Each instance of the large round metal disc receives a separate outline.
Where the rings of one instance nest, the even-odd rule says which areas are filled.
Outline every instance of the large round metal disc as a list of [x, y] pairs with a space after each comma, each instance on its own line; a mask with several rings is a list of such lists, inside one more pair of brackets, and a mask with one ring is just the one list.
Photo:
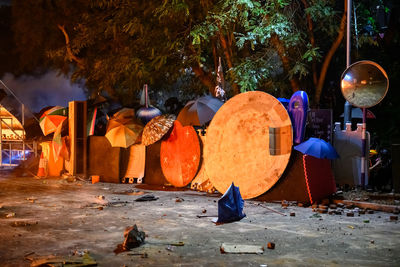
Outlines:
[[183, 187], [189, 184], [197, 173], [200, 160], [200, 145], [198, 137], [193, 127], [191, 126], [187, 126], [183, 127], [179, 121], [175, 121], [172, 131], [167, 139], [162, 141], [161, 145], [160, 154], [161, 168], [167, 180], [173, 185], [177, 187]]
[[274, 97], [264, 92], [255, 91], [238, 94], [225, 103], [216, 113], [207, 130], [207, 145], [204, 151], [205, 168], [211, 182], [219, 192], [223, 193], [228, 189], [232, 182], [239, 187], [241, 194], [244, 199], [252, 198], [262, 194], [271, 188], [279, 179], [287, 166], [290, 156], [292, 144], [292, 128], [290, 118], [284, 106]]
[[351, 104], [356, 107], [365, 108], [371, 107], [379, 103], [385, 96], [387, 92], [389, 84], [389, 81], [386, 73], [380, 65], [372, 61], [359, 61], [349, 66], [342, 75], [341, 82], [341, 88], [344, 98]]

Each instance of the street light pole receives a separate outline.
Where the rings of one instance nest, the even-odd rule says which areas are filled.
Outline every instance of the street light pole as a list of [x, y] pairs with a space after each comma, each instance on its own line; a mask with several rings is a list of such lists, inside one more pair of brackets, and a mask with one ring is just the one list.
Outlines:
[[[347, 26], [346, 45], [346, 68], [350, 67], [351, 61], [350, 53], [351, 51], [351, 8], [352, 0], [345, 0], [345, 5], [347, 1]], [[350, 103], [346, 100], [344, 107], [344, 121], [343, 125], [346, 125], [347, 122], [351, 122], [351, 111], [352, 107]]]

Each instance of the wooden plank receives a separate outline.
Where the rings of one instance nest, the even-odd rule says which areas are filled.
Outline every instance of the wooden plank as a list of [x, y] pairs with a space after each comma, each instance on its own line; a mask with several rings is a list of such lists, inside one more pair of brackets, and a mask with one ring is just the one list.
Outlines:
[[167, 180], [173, 185], [177, 187], [183, 187], [189, 184], [196, 174], [199, 166], [200, 158], [200, 146], [197, 134], [192, 126], [187, 126], [183, 127], [179, 121], [175, 121], [172, 131], [168, 138], [161, 143], [160, 157], [162, 170]]
[[[233, 182], [239, 187], [242, 197], [246, 199], [257, 197], [267, 191], [279, 180], [289, 161], [292, 144], [292, 131], [290, 118], [285, 108], [275, 97], [263, 92], [256, 91], [239, 94], [227, 101], [216, 113], [207, 130], [207, 145], [204, 150], [205, 168], [211, 182], [219, 192], [224, 193]], [[272, 136], [276, 139], [270, 144], [270, 129], [274, 129]], [[270, 146], [273, 146], [270, 152]], [[275, 130], [278, 128], [283, 130]]]
[[378, 211], [388, 212], [391, 213], [398, 212], [400, 209], [400, 207], [399, 206], [391, 205], [380, 204], [376, 203], [365, 202], [346, 200], [333, 200], [333, 201], [335, 204], [342, 203], [345, 205], [353, 205], [360, 208], [364, 209], [368, 209]]
[[241, 254], [263, 254], [264, 250], [265, 249], [261, 246], [251, 245], [235, 244], [231, 244], [223, 243], [220, 248], [221, 253]]

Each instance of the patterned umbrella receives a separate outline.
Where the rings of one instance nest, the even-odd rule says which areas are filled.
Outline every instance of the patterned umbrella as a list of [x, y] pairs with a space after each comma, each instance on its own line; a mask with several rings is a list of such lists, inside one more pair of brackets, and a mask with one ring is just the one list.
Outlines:
[[199, 98], [193, 101], [189, 101], [181, 111], [178, 115], [177, 120], [181, 122], [183, 126], [190, 125], [201, 126], [210, 121], [211, 121], [215, 114], [224, 103], [217, 98], [207, 95]]
[[56, 131], [57, 127], [67, 118], [67, 113], [68, 113], [66, 108], [60, 106], [56, 106], [44, 112], [42, 116], [41, 116], [39, 120], [42, 131], [45, 136]]
[[165, 114], [156, 117], [149, 121], [144, 128], [142, 136], [142, 143], [146, 146], [150, 145], [156, 142], [162, 138], [169, 130], [173, 125], [174, 122], [176, 118], [175, 115], [169, 114]]

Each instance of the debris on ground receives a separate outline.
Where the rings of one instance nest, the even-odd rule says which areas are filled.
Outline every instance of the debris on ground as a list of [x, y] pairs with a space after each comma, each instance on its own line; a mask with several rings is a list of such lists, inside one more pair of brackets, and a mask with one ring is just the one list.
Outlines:
[[169, 245], [174, 246], [184, 246], [184, 242], [183, 241], [179, 241], [179, 242], [169, 244]]
[[185, 200], [183, 198], [177, 197], [176, 198], [175, 202], [182, 202]]
[[110, 202], [106, 204], [106, 206], [113, 207], [121, 207], [126, 206], [126, 204], [130, 202], [127, 201], [112, 201], [114, 202]]
[[16, 214], [14, 212], [6, 214], [6, 218], [10, 218], [15, 217]]
[[155, 195], [150, 194], [149, 195], [145, 195], [136, 199], [135, 201], [141, 202], [148, 201], [154, 201], [159, 199], [160, 198], [153, 196]]
[[261, 246], [251, 245], [231, 244], [223, 243], [220, 247], [220, 251], [221, 253], [240, 254], [261, 254], [264, 252], [264, 248]]
[[141, 256], [141, 258], [148, 258], [148, 254], [146, 253], [129, 253], [126, 255], [133, 256]]
[[144, 191], [140, 191], [131, 189], [124, 191], [116, 191], [112, 193], [114, 194], [129, 195], [142, 195], [146, 193]]
[[269, 210], [275, 213], [279, 214], [283, 216], [288, 216], [286, 214], [279, 212], [273, 209], [266, 206], [260, 204], [260, 206]]
[[143, 231], [139, 231], [136, 224], [133, 226], [128, 227], [125, 229], [124, 236], [125, 240], [122, 244], [118, 244], [116, 249], [114, 251], [115, 255], [125, 251], [129, 251], [130, 249], [138, 247], [144, 243], [145, 237], [145, 232]]
[[32, 197], [27, 198], [25, 199], [32, 203], [34, 203], [36, 200], [36, 198]]
[[86, 253], [82, 256], [72, 256], [64, 257], [51, 255], [49, 256], [43, 256], [35, 257], [35, 258], [27, 256], [26, 259], [27, 259], [33, 262], [31, 262], [31, 267], [48, 266], [71, 266], [80, 267], [97, 266], [97, 264], [95, 260], [88, 254], [90, 253]]
[[166, 248], [166, 250], [170, 251], [174, 251], [174, 248], [170, 245], [169, 244]]
[[13, 227], [21, 227], [28, 226], [37, 225], [38, 223], [38, 221], [15, 221], [10, 224]]
[[268, 242], [267, 247], [269, 249], [275, 249], [275, 243], [271, 242]]

